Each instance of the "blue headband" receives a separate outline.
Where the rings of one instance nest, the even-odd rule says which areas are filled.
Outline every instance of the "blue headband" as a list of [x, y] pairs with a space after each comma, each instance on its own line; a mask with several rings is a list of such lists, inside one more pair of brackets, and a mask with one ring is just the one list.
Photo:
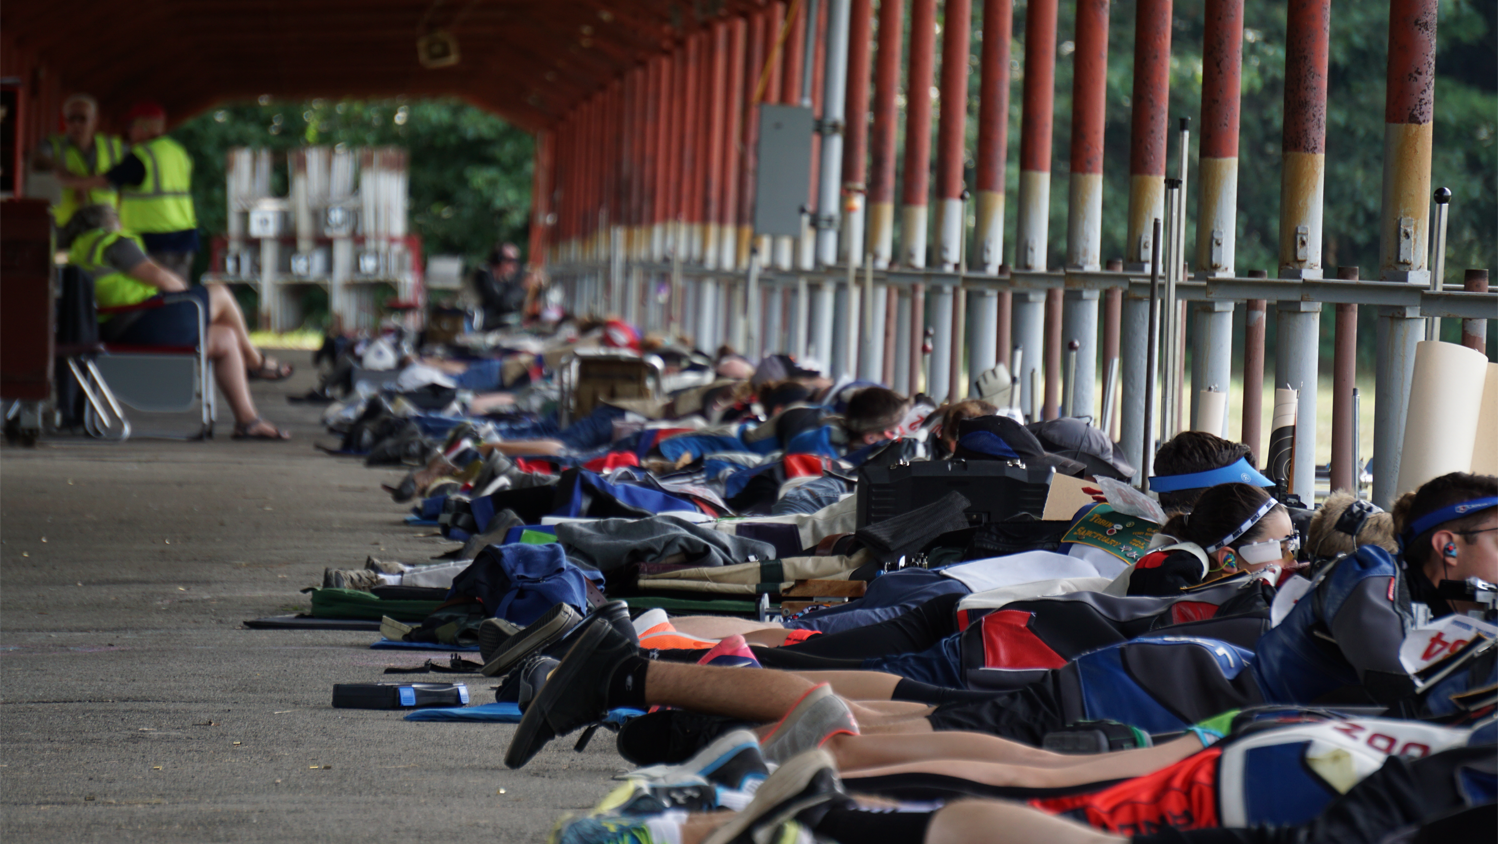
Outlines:
[[1402, 548], [1421, 535], [1446, 522], [1461, 518], [1477, 511], [1498, 507], [1500, 500], [1495, 497], [1484, 497], [1470, 500], [1439, 509], [1413, 522], [1400, 537], [1400, 544]]
[[1019, 459], [1020, 455], [1000, 436], [990, 431], [981, 430], [968, 432], [958, 439], [959, 445], [973, 452], [1009, 459]]
[[1160, 493], [1211, 487], [1221, 484], [1238, 482], [1260, 487], [1272, 487], [1276, 484], [1257, 471], [1243, 458], [1225, 467], [1203, 472], [1174, 475], [1157, 475], [1150, 479], [1150, 490]]

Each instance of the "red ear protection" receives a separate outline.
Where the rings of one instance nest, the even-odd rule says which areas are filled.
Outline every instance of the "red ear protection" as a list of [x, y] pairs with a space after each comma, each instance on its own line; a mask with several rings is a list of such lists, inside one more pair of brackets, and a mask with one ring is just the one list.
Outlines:
[[1456, 557], [1456, 545], [1453, 543], [1449, 543], [1444, 546], [1443, 552], [1443, 556], [1449, 558]]

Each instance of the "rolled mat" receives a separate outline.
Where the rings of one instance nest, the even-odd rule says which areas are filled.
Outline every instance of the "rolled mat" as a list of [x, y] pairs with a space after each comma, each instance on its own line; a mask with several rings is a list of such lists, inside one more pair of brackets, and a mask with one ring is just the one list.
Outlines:
[[[415, 709], [404, 716], [404, 720], [413, 721], [469, 722], [476, 723], [518, 723], [523, 715], [515, 702], [504, 702], [465, 707], [442, 708], [438, 707]], [[640, 710], [620, 708], [611, 710], [605, 720], [606, 724], [621, 724], [630, 719], [643, 714]]]
[[371, 649], [392, 650], [414, 650], [460, 652], [477, 652], [481, 649], [478, 644], [470, 645], [462, 645], [444, 644], [436, 642], [411, 642], [382, 638], [371, 645]]

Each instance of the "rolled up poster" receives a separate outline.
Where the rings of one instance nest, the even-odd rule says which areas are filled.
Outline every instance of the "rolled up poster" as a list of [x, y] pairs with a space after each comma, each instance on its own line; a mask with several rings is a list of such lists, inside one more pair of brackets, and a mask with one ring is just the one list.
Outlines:
[[1471, 468], [1484, 390], [1487, 362], [1483, 354], [1459, 345], [1435, 341], [1422, 341], [1417, 344], [1397, 485], [1397, 494], [1413, 491], [1428, 480], [1452, 472], [1467, 472]]
[[1284, 486], [1287, 493], [1300, 492], [1292, 489], [1292, 469], [1295, 453], [1295, 431], [1299, 390], [1287, 388], [1276, 388], [1272, 424], [1266, 463], [1268, 477]]
[[1470, 471], [1479, 474], [1496, 475], [1500, 473], [1500, 429], [1497, 419], [1500, 414], [1500, 384], [1496, 384], [1500, 376], [1500, 364], [1488, 363], [1486, 367], [1485, 385], [1479, 411], [1479, 417]]
[[1210, 433], [1216, 436], [1223, 436], [1227, 407], [1227, 393], [1210, 389], [1200, 391], [1200, 400], [1193, 430]]

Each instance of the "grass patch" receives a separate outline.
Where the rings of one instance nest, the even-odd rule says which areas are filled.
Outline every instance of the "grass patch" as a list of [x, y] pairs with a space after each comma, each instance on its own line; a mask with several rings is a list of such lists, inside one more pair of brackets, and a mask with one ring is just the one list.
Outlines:
[[249, 334], [252, 343], [259, 348], [315, 351], [321, 347], [324, 340], [324, 333], [314, 330], [300, 330], [292, 332], [278, 333], [266, 331], [253, 331]]

